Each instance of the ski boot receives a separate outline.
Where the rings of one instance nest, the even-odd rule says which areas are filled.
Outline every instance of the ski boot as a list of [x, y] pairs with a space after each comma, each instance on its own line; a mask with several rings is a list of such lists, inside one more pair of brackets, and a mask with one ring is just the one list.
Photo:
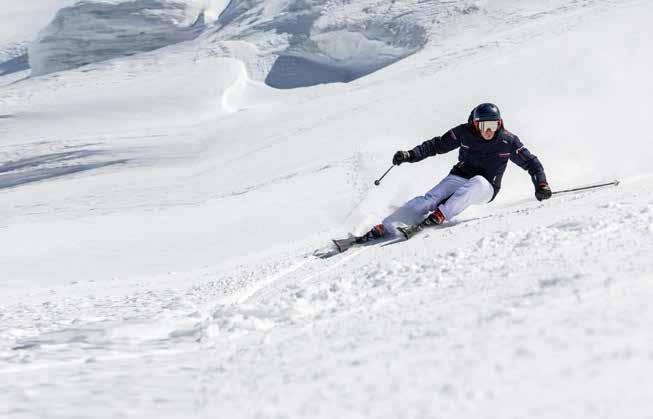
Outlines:
[[385, 228], [383, 224], [378, 224], [372, 228], [369, 232], [362, 236], [356, 238], [356, 243], [360, 244], [368, 241], [377, 239], [382, 238], [385, 234]]
[[440, 210], [441, 209], [436, 209], [435, 211], [430, 214], [429, 215], [423, 222], [423, 224], [427, 226], [440, 225], [444, 223], [446, 219], [444, 215]]
[[407, 240], [414, 236], [418, 232], [422, 230], [425, 227], [442, 225], [446, 219], [443, 213], [438, 209], [437, 209], [426, 217], [421, 223], [411, 226], [405, 226], [397, 228], [403, 235]]

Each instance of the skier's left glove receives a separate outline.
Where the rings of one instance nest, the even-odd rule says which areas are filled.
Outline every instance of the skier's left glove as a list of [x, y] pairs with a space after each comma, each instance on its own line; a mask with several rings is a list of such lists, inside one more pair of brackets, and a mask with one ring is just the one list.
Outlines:
[[547, 199], [551, 198], [552, 194], [552, 192], [547, 182], [540, 182], [537, 186], [535, 192], [535, 196], [538, 201], [546, 200]]

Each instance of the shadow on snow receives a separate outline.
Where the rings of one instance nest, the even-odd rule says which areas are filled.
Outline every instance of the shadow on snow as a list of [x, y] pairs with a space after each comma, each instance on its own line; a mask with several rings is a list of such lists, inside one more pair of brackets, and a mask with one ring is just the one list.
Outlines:
[[11, 74], [30, 69], [28, 59], [27, 53], [22, 55], [11, 59], [4, 62], [0, 63], [0, 76], [10, 75]]
[[104, 151], [92, 150], [78, 150], [68, 152], [52, 153], [39, 156], [21, 159], [0, 164], [0, 189], [4, 189], [72, 174], [101, 168], [119, 164], [127, 163], [128, 159], [90, 162], [78, 162], [74, 164], [67, 164], [74, 160], [92, 157], [104, 154]]

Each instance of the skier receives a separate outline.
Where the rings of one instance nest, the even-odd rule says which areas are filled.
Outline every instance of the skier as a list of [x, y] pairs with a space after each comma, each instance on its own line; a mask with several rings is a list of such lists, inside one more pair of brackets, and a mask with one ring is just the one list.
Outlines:
[[473, 109], [466, 124], [462, 124], [448, 131], [442, 136], [426, 141], [409, 151], [398, 151], [394, 154], [392, 163], [397, 166], [405, 162], [416, 163], [428, 157], [446, 153], [460, 147], [459, 161], [444, 179], [423, 196], [413, 198], [363, 236], [356, 238], [356, 244], [390, 235], [396, 235], [401, 226], [412, 226], [422, 223], [426, 225], [440, 225], [454, 218], [470, 206], [492, 202], [501, 188], [501, 181], [509, 159], [529, 172], [535, 188], [535, 196], [539, 201], [551, 198], [552, 192], [547, 182], [543, 167], [538, 158], [525, 148], [518, 137], [506, 130], [498, 107], [490, 103], [483, 103]]

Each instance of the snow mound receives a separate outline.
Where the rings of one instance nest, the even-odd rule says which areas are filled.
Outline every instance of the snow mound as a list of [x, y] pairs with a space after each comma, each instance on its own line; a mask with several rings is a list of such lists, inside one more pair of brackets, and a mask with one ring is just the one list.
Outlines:
[[250, 56], [239, 58], [247, 63], [250, 76], [255, 79], [265, 80], [268, 85], [279, 88], [292, 88], [332, 82], [349, 82], [400, 60], [418, 51], [426, 44], [433, 29], [457, 16], [479, 10], [474, 1], [464, 0], [444, 2], [433, 0], [412, 0], [404, 2], [381, 2], [377, 0], [365, 0], [353, 2], [344, 0], [232, 0], [218, 20], [215, 41], [245, 41], [254, 45], [257, 51], [254, 61]]
[[60, 10], [53, 21], [41, 32], [29, 48], [29, 62], [33, 75], [41, 75], [74, 68], [92, 63], [148, 51], [196, 38], [205, 28], [204, 13], [207, 3], [193, 0], [182, 1], [176, 0], [88, 0]]

